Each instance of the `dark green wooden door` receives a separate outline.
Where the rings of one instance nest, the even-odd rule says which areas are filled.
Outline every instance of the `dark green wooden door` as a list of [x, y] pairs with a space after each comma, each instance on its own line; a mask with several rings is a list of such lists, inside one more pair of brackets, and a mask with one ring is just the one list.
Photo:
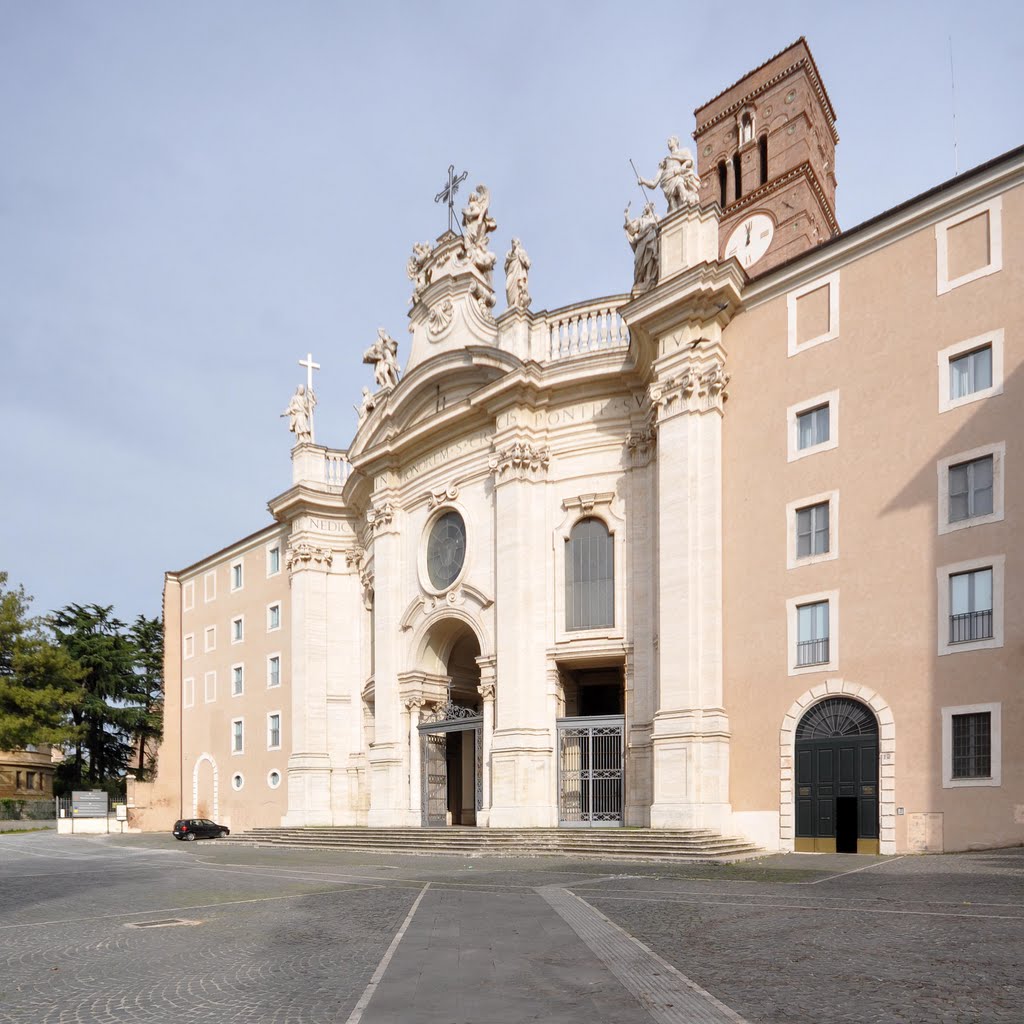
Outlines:
[[878, 832], [878, 746], [877, 723], [869, 707], [847, 698], [832, 698], [817, 705], [806, 714], [797, 727], [795, 754], [796, 784], [796, 850], [822, 852], [877, 852]]

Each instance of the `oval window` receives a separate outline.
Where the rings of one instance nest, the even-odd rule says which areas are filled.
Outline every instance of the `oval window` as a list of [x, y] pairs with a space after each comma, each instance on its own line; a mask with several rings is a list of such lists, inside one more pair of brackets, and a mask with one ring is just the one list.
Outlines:
[[239, 772], [232, 776], [232, 785], [235, 790], [242, 790], [244, 783], [244, 778]]
[[439, 517], [434, 523], [430, 531], [427, 547], [427, 571], [431, 585], [438, 590], [443, 590], [451, 586], [458, 577], [464, 565], [466, 548], [465, 526], [463, 518], [458, 512], [450, 510]]
[[281, 779], [281, 774], [275, 770], [269, 773], [268, 778], [268, 783], [271, 788], [276, 788], [280, 785]]

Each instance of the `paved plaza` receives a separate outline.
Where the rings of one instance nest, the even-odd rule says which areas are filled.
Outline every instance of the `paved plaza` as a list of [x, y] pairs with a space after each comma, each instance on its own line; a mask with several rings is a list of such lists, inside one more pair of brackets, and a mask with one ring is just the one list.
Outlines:
[[272, 1022], [278, 1024], [513, 1024], [534, 1020], [554, 1024], [858, 1022], [1020, 1022], [1024, 1003], [1024, 849], [915, 858], [781, 856], [729, 867], [577, 862], [553, 858], [521, 859], [418, 857], [261, 848], [216, 840], [182, 845], [168, 836], [65, 837], [43, 832], [0, 836], [0, 1023], [33, 1024]]

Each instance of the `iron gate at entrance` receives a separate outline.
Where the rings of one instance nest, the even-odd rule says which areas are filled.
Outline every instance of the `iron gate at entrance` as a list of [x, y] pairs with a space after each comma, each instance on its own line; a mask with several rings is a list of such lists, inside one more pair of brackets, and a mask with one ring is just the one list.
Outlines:
[[443, 827], [449, 824], [450, 803], [452, 789], [449, 777], [449, 737], [459, 733], [460, 744], [458, 748], [461, 756], [463, 750], [462, 743], [471, 744], [473, 763], [473, 804], [477, 815], [481, 809], [483, 801], [482, 772], [482, 718], [471, 709], [463, 709], [448, 702], [426, 724], [419, 726], [421, 749], [421, 822], [424, 827]]
[[561, 718], [557, 721], [558, 747], [559, 824], [563, 827], [615, 827], [623, 824], [624, 750], [624, 716]]

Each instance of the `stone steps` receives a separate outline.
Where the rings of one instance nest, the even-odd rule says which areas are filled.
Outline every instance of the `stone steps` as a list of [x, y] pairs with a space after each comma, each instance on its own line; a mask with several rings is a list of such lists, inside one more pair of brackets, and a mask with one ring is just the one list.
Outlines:
[[747, 858], [761, 852], [755, 845], [739, 838], [723, 836], [710, 830], [692, 829], [665, 830], [645, 829], [526, 829], [308, 827], [304, 828], [258, 828], [233, 835], [226, 842], [262, 845], [419, 855], [504, 856], [566, 856], [580, 858], [652, 861], [728, 861]]

